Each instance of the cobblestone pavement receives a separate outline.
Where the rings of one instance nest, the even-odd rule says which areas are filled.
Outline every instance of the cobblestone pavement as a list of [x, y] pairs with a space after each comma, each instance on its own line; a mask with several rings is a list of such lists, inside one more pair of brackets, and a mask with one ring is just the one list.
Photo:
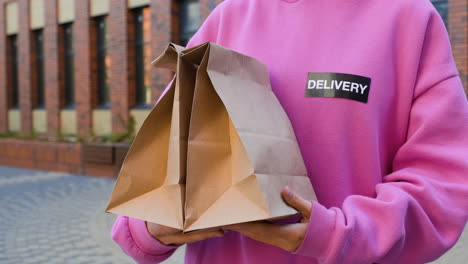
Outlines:
[[[116, 264], [135, 263], [125, 255], [110, 238], [110, 231], [115, 215], [103, 213], [114, 184], [114, 179], [98, 178], [43, 171], [21, 169], [0, 166], [0, 264], [52, 264], [56, 263], [65, 264]], [[468, 263], [468, 227], [461, 240], [450, 252], [435, 263], [440, 264], [463, 264]], [[164, 264], [170, 264], [183, 263], [184, 251], [182, 247]]]
[[[110, 232], [115, 216], [104, 212], [105, 207], [114, 184], [114, 179], [97, 178], [86, 176], [80, 176], [54, 172], [21, 169], [0, 166], [0, 264], [52, 264], [56, 263], [65, 264], [114, 264], [135, 263], [122, 253], [120, 249], [110, 238]], [[182, 263], [184, 250], [178, 250], [175, 255], [165, 263]]]

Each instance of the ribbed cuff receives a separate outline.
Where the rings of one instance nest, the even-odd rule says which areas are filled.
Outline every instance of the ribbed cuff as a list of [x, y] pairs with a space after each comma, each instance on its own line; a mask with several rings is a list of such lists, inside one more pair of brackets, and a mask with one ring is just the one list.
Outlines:
[[312, 211], [311, 216], [306, 235], [302, 243], [297, 250], [292, 253], [308, 257], [319, 259], [326, 257], [331, 237], [333, 232], [335, 228], [335, 222], [336, 214], [333, 210], [329, 210], [317, 202], [312, 201]]
[[131, 235], [134, 240], [135, 244], [144, 252], [148, 254], [155, 255], [161, 255], [169, 252], [174, 250], [178, 248], [178, 246], [171, 246], [165, 245], [158, 240], [151, 236], [147, 228], [145, 221], [133, 218], [129, 218], [129, 227]]

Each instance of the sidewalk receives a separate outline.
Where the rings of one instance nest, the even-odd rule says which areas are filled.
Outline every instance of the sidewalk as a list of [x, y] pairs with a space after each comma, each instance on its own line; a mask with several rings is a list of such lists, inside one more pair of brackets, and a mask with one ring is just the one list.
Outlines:
[[[79, 176], [62, 173], [21, 169], [0, 166], [0, 264], [81, 264], [85, 263], [100, 264], [120, 264], [133, 263], [110, 238], [110, 232], [115, 216], [103, 212], [114, 184], [114, 179]], [[468, 227], [460, 242], [447, 254], [436, 263], [464, 264], [468, 262]], [[184, 249], [180, 248], [165, 264], [183, 263]]]

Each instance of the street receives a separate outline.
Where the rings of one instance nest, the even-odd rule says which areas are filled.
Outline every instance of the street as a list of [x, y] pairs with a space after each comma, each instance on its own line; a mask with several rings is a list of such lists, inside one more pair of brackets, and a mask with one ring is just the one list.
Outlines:
[[[88, 263], [99, 264], [114, 264], [134, 263], [131, 259], [121, 252], [120, 248], [110, 239], [110, 229], [116, 216], [103, 212], [110, 194], [115, 180], [111, 179], [44, 171], [22, 169], [0, 166], [0, 264], [37, 264], [41, 263], [80, 264]], [[439, 260], [433, 263], [461, 264], [468, 263], [468, 231], [466, 231], [460, 241], [452, 250]], [[182, 247], [168, 260], [164, 263], [169, 264], [182, 263], [184, 251]]]
[[[110, 232], [115, 216], [104, 212], [105, 207], [114, 183], [114, 179], [80, 176], [63, 173], [21, 169], [0, 166], [0, 264], [35, 264], [44, 263], [51, 264], [55, 263], [60, 264], [116, 264], [133, 263], [110, 238]], [[176, 255], [165, 263], [181, 263], [183, 251], [179, 249]]]

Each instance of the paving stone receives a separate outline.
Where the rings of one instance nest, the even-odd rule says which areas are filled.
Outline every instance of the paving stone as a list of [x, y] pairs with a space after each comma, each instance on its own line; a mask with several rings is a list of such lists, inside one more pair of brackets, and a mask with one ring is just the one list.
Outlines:
[[134, 263], [129, 257], [124, 254], [110, 238], [110, 232], [115, 216], [104, 212], [106, 206], [115, 181], [110, 179], [80, 176], [63, 173], [13, 168], [0, 166], [0, 264], [51, 264], [98, 263], [121, 264]]

